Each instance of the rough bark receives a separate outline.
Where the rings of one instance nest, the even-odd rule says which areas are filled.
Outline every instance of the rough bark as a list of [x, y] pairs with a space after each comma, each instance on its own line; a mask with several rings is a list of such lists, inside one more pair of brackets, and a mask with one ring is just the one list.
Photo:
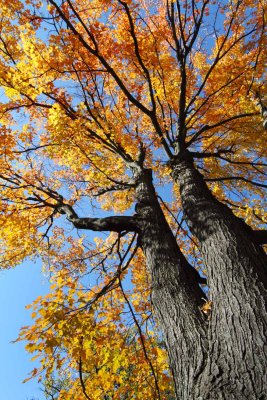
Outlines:
[[267, 398], [267, 382], [266, 377], [267, 365], [266, 332], [267, 258], [265, 253], [252, 237], [252, 230], [240, 219], [234, 216], [230, 209], [216, 200], [208, 188], [201, 175], [196, 169], [190, 156], [175, 157], [172, 163], [172, 176], [179, 186], [184, 214], [186, 220], [193, 234], [197, 237], [208, 274], [209, 295], [213, 303], [211, 317], [209, 323], [209, 347], [207, 364], [201, 375], [195, 397], [189, 399], [218, 400], [262, 400]]
[[146, 258], [147, 267], [151, 276], [153, 308], [164, 334], [171, 367], [174, 378], [177, 399], [182, 400], [194, 399], [194, 388], [198, 385], [198, 379], [204, 367], [206, 358], [206, 329], [207, 321], [200, 309], [205, 296], [192, 272], [192, 268], [180, 251], [176, 241], [160, 207], [152, 183], [152, 174], [150, 170], [145, 170], [138, 176], [136, 212], [142, 228], [140, 236], [142, 248]]

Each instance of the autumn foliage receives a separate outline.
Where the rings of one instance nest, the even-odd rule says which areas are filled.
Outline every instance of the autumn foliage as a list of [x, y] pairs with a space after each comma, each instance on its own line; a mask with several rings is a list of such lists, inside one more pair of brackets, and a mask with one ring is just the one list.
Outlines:
[[[172, 160], [183, 151], [190, 151], [195, 163], [215, 197], [230, 208], [254, 230], [262, 229], [267, 220], [264, 197], [266, 186], [266, 132], [263, 125], [266, 117], [266, 38], [264, 34], [266, 13], [265, 3], [246, 0], [216, 2], [207, 0], [181, 1], [90, 0], [42, 1], [0, 0], [1, 11], [0, 34], [0, 80], [2, 91], [0, 141], [1, 226], [0, 239], [2, 268], [11, 268], [30, 259], [41, 259], [51, 282], [51, 293], [38, 299], [31, 305], [33, 326], [22, 328], [20, 338], [27, 341], [26, 349], [40, 362], [31, 374], [45, 380], [55, 376], [64, 376], [71, 385], [58, 393], [59, 399], [173, 399], [174, 391], [163, 338], [157, 322], [152, 316], [151, 281], [137, 231], [129, 229], [106, 229], [98, 220], [114, 215], [133, 216], [137, 213], [136, 166], [153, 170], [153, 181], [161, 208], [182, 252], [204, 279], [207, 274], [197, 239], [190, 230], [183, 214], [178, 184], [172, 176]], [[79, 216], [90, 217], [92, 234], [73, 222]], [[201, 313], [209, 313], [213, 302], [203, 297], [203, 305], [199, 307]]]

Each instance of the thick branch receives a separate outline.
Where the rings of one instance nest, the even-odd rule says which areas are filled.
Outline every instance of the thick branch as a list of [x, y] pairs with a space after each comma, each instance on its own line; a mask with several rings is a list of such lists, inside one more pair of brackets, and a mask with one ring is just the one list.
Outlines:
[[95, 231], [115, 231], [113, 232], [131, 231], [138, 232], [139, 230], [138, 226], [137, 221], [134, 217], [126, 216], [112, 216], [104, 218], [89, 218], [87, 217], [83, 218], [79, 218], [73, 208], [69, 205], [64, 205], [58, 206], [58, 211], [62, 214], [66, 214], [68, 220], [78, 229], [83, 229]]

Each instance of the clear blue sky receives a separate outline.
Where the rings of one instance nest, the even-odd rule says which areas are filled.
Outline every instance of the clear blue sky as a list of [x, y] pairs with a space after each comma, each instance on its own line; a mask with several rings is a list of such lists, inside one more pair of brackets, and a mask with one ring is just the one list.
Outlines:
[[17, 337], [21, 326], [31, 324], [30, 311], [25, 309], [25, 306], [30, 303], [39, 295], [43, 295], [49, 291], [49, 286], [48, 281], [41, 272], [41, 265], [27, 262], [11, 270], [4, 270], [0, 271], [0, 310], [1, 314], [0, 341], [0, 352], [1, 356], [0, 369], [0, 400], [45, 400], [37, 380], [31, 380], [24, 384], [21, 382], [26, 378], [28, 373], [36, 366], [36, 361], [30, 362], [31, 355], [27, 353], [22, 342], [16, 343], [9, 343]]

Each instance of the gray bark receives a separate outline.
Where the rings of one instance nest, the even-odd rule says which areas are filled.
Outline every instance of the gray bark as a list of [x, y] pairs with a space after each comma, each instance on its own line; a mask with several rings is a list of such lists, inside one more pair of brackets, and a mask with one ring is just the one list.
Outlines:
[[152, 292], [152, 301], [156, 316], [164, 333], [166, 345], [173, 374], [177, 399], [182, 400], [194, 399], [194, 391], [201, 373], [204, 367], [206, 358], [206, 329], [207, 321], [200, 308], [203, 303], [205, 296], [191, 270], [192, 268], [182, 254], [160, 207], [152, 183], [151, 170], [145, 170], [140, 174], [137, 189], [137, 217], [142, 228], [140, 236], [142, 248], [146, 258], [146, 264], [151, 276]]
[[230, 209], [215, 199], [200, 174], [196, 169], [189, 155], [182, 157], [176, 157], [172, 163], [172, 176], [179, 186], [185, 218], [192, 232], [197, 238], [200, 244], [200, 248], [208, 274], [209, 295], [213, 303], [209, 327], [208, 339], [209, 343], [207, 364], [202, 372], [194, 396], [189, 399], [218, 400], [262, 400], [267, 398], [267, 381], [266, 377], [267, 365], [266, 333], [267, 323], [266, 316], [267, 282], [267, 258], [265, 253], [252, 237], [252, 230], [246, 225], [244, 221], [234, 216]]

